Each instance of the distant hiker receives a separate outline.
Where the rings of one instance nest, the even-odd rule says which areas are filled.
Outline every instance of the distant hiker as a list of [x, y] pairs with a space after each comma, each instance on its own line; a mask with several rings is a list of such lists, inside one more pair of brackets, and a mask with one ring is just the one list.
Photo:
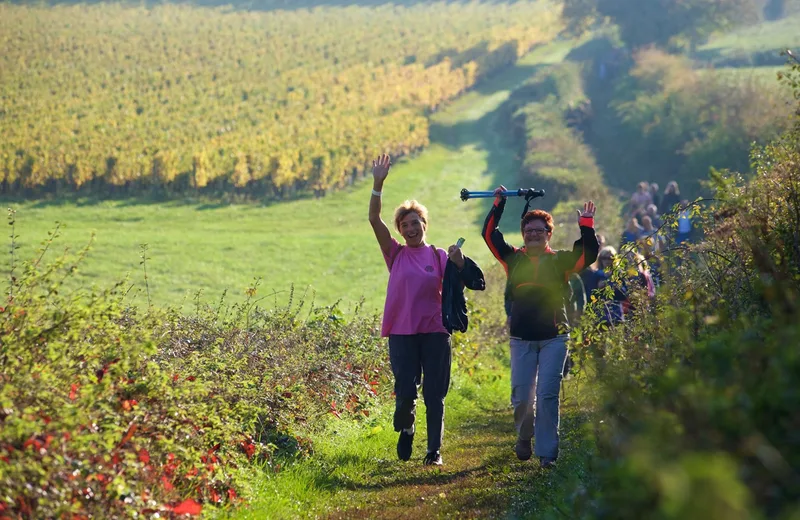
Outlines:
[[[422, 391], [427, 413], [427, 453], [423, 460], [424, 465], [442, 465], [441, 451], [444, 429], [444, 401], [450, 384], [451, 356], [450, 326], [443, 323], [442, 300], [443, 286], [453, 282], [453, 268], [467, 287], [483, 289], [484, 280], [479, 268], [454, 245], [446, 252], [426, 243], [428, 213], [426, 208], [415, 200], [406, 201], [395, 210], [394, 225], [405, 240], [405, 245], [393, 238], [389, 229], [380, 216], [382, 188], [392, 164], [389, 156], [385, 154], [373, 161], [373, 188], [369, 208], [369, 219], [389, 271], [389, 277], [383, 319], [381, 336], [388, 337], [390, 361], [395, 380], [396, 403], [393, 423], [395, 431], [399, 432], [396, 455], [405, 462], [411, 458], [415, 427], [416, 403], [418, 386], [422, 383]], [[453, 315], [459, 316], [460, 296], [448, 291], [448, 305], [454, 306]], [[457, 323], [451, 328], [461, 328]]]
[[681, 203], [680, 191], [677, 182], [671, 180], [667, 185], [663, 196], [661, 200], [661, 205], [659, 205], [659, 209], [662, 215], [672, 212], [675, 205]]
[[691, 237], [692, 227], [692, 209], [688, 200], [685, 199], [680, 202], [680, 208], [677, 221], [678, 221], [676, 242], [679, 244], [689, 241]]
[[659, 228], [663, 225], [663, 221], [659, 213], [658, 206], [655, 204], [649, 204], [646, 209], [646, 215], [649, 216], [654, 227]]
[[623, 232], [621, 237], [620, 246], [624, 245], [628, 243], [634, 243], [638, 242], [640, 238], [642, 238], [644, 230], [640, 225], [636, 217], [631, 217], [628, 221], [626, 228]]
[[648, 205], [653, 203], [653, 199], [650, 190], [650, 184], [642, 180], [637, 186], [637, 191], [631, 196], [630, 203], [630, 214], [633, 216], [637, 216], [644, 212], [644, 208]]
[[568, 321], [565, 307], [569, 296], [568, 280], [571, 274], [579, 272], [597, 259], [598, 245], [593, 226], [596, 207], [590, 200], [577, 215], [582, 238], [575, 242], [573, 251], [553, 251], [549, 244], [554, 228], [553, 217], [543, 210], [528, 211], [522, 218], [521, 229], [525, 247], [517, 248], [507, 243], [498, 227], [507, 199], [500, 194], [506, 189], [501, 186], [495, 191], [496, 198], [483, 226], [483, 237], [490, 250], [507, 272], [510, 306], [511, 398], [517, 435], [515, 451], [519, 460], [528, 460], [532, 455], [531, 441], [535, 431], [535, 452], [543, 468], [553, 467], [558, 456], [559, 444], [559, 394], [564, 365], [567, 357]]
[[[606, 246], [599, 250], [596, 264], [582, 273], [582, 277], [586, 289], [587, 301], [591, 301], [593, 295], [602, 307], [597, 318], [599, 323], [613, 325], [624, 320], [623, 302], [627, 300], [627, 296], [622, 285], [612, 282], [614, 263], [617, 252], [613, 246]], [[612, 289], [612, 295], [607, 295], [605, 289], [608, 284]]]
[[661, 195], [659, 192], [659, 185], [656, 183], [650, 183], [650, 192], [652, 200], [651, 204], [656, 206], [658, 208], [661, 204]]

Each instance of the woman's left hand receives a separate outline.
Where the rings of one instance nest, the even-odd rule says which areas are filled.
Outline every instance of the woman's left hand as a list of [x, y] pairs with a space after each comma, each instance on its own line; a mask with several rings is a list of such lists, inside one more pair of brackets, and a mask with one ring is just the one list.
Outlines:
[[462, 251], [458, 246], [454, 244], [448, 248], [448, 258], [457, 266], [459, 270], [463, 269], [465, 265], [465, 258]]
[[596, 211], [596, 205], [591, 201], [589, 201], [584, 204], [583, 212], [577, 210], [579, 218], [594, 218]]

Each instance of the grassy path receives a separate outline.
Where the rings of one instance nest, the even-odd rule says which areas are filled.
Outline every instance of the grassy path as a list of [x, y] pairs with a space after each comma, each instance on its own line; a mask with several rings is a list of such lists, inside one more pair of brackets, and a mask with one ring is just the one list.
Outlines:
[[[263, 278], [262, 296], [277, 290], [276, 304], [285, 303], [292, 283], [302, 292], [307, 287], [316, 293], [316, 303], [353, 302], [364, 296], [367, 309], [377, 309], [383, 305], [386, 273], [366, 217], [371, 182], [365, 182], [320, 200], [309, 199], [263, 206], [255, 204], [210, 205], [184, 201], [161, 203], [134, 201], [35, 202], [4, 201], [17, 210], [17, 230], [22, 258], [30, 258], [57, 220], [67, 225], [58, 244], [76, 249], [86, 243], [93, 231], [97, 234], [96, 243], [73, 283], [109, 285], [129, 272], [135, 288], [131, 293], [140, 305], [145, 300], [139, 252], [141, 243], [149, 245], [147, 271], [154, 306], [175, 305], [191, 308], [195, 294], [201, 290], [204, 301], [217, 301], [226, 289], [230, 301], [242, 300], [244, 290], [258, 277]], [[385, 217], [390, 218], [391, 209], [405, 198], [417, 198], [431, 209], [430, 242], [445, 247], [464, 235], [466, 252], [480, 261], [488, 262], [488, 252], [480, 239], [480, 222], [486, 207], [478, 201], [460, 202], [460, 188], [489, 189], [502, 180], [512, 181], [516, 175], [514, 152], [504, 147], [492, 125], [495, 110], [507, 99], [512, 89], [526, 79], [543, 63], [560, 61], [569, 49], [568, 43], [538, 48], [509, 70], [487, 81], [433, 117], [431, 147], [416, 157], [398, 162], [386, 186], [384, 198]], [[8, 255], [0, 256], [0, 269], [8, 272]], [[274, 303], [271, 297], [261, 304]]]
[[572, 492], [588, 474], [588, 446], [580, 433], [586, 399], [581, 383], [574, 380], [565, 383], [565, 398], [562, 408], [562, 443], [559, 465], [551, 471], [541, 470], [535, 461], [519, 462], [512, 451], [515, 435], [510, 405], [507, 360], [495, 355], [495, 361], [487, 360], [473, 376], [458, 372], [446, 401], [446, 427], [442, 468], [424, 468], [421, 463], [426, 439], [424, 406], [420, 401], [417, 420], [418, 428], [412, 461], [402, 462], [395, 457], [396, 433], [391, 430], [391, 407], [387, 406], [372, 413], [369, 423], [334, 420], [314, 436], [316, 452], [313, 458], [279, 473], [252, 476], [252, 492], [259, 498], [248, 507], [229, 516], [236, 519], [277, 518], [320, 518], [339, 519], [362, 518], [537, 518], [558, 517], [574, 499]]

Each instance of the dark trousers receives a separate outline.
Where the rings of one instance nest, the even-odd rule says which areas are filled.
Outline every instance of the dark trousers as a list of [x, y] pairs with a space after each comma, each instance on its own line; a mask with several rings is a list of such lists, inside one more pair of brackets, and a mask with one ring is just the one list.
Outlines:
[[415, 425], [417, 390], [421, 382], [426, 412], [428, 435], [428, 452], [440, 451], [442, 444], [444, 429], [444, 400], [449, 388], [452, 357], [450, 335], [443, 333], [428, 333], [412, 335], [389, 335], [389, 349], [391, 366], [395, 379], [396, 404], [393, 423], [395, 432], [411, 428]]

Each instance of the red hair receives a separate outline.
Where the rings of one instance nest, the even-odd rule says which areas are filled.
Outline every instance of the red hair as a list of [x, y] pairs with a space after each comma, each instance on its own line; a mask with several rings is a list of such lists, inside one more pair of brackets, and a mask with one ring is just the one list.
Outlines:
[[523, 217], [521, 223], [521, 231], [524, 235], [524, 229], [526, 225], [532, 221], [536, 220], [540, 220], [544, 222], [547, 228], [548, 232], [552, 232], [554, 228], [554, 223], [553, 218], [551, 214], [541, 209], [538, 209], [527, 212]]

